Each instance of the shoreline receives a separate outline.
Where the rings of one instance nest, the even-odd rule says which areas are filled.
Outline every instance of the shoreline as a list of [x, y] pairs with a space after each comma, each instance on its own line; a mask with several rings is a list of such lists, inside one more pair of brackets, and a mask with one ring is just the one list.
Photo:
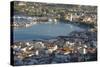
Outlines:
[[65, 23], [71, 24], [82, 25], [83, 24], [84, 25], [88, 25], [94, 28], [95, 27], [98, 25], [94, 25], [92, 22], [91, 24], [87, 22], [88, 23], [84, 22], [80, 22], [70, 21], [63, 20], [61, 21], [53, 22], [53, 23], [48, 21], [46, 22], [35, 22], [35, 24], [29, 24], [29, 26], [26, 22], [27, 25], [25, 25], [19, 26], [21, 25], [17, 26], [11, 25], [12, 27], [16, 28], [20, 27], [19, 28], [23, 27], [21, 28], [25, 27], [28, 28], [26, 27], [30, 27], [37, 24], [54, 24], [63, 23], [67, 24]]
[[[63, 38], [61, 39], [66, 38], [74, 38], [72, 39], [77, 38], [77, 37], [69, 35], [71, 34], [76, 34], [77, 33], [78, 34], [83, 32], [84, 34], [84, 32], [91, 33], [96, 33], [97, 36], [97, 31], [94, 31], [88, 30], [86, 31], [74, 31], [70, 33], [70, 34], [66, 36], [58, 36], [50, 38], [44, 39], [46, 38], [36, 39], [24, 40], [17, 40], [13, 42], [25, 42], [38, 41], [48, 41], [49, 40]], [[80, 38], [81, 38], [83, 37], [79, 37]], [[84, 39], [84, 36], [83, 38]], [[87, 39], [87, 38], [86, 37], [86, 39]]]

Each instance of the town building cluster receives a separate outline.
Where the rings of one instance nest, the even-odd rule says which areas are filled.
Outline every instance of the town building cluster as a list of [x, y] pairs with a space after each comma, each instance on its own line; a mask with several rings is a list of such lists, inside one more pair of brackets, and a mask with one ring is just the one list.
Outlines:
[[15, 17], [19, 20], [23, 20], [24, 22], [25, 23], [20, 23], [23, 21], [19, 21], [19, 22], [15, 20], [14, 21], [13, 23], [15, 23], [11, 26], [17, 27], [21, 27], [19, 26], [23, 27], [23, 26], [25, 27], [34, 25], [32, 24], [42, 23], [46, 23], [50, 21], [54, 22], [54, 23], [58, 21], [70, 21], [70, 23], [73, 22], [75, 22], [89, 24], [98, 26], [97, 25], [97, 8], [96, 6], [92, 6], [78, 5], [73, 5], [53, 4], [43, 3], [39, 3], [23, 2], [15, 2], [14, 5], [14, 18], [16, 14], [24, 15], [24, 17], [22, 16]]
[[[23, 41], [13, 42], [15, 43], [11, 46], [13, 49], [13, 51], [15, 63], [17, 65], [16, 61], [18, 62], [19, 60], [22, 61], [22, 64], [25, 64], [25, 62], [27, 62], [26, 64], [31, 63], [32, 64], [43, 64], [56, 63], [71, 62], [80, 62], [85, 61], [96, 60], [97, 46], [97, 42], [96, 35], [95, 37], [96, 32], [92, 32], [92, 33], [88, 31], [89, 32], [73, 32], [70, 36], [66, 37], [68, 36], [60, 36], [54, 39], [44, 40], [39, 40], [27, 41]], [[31, 60], [35, 60], [36, 62], [31, 61], [29, 62], [26, 61], [30, 59], [31, 57]]]

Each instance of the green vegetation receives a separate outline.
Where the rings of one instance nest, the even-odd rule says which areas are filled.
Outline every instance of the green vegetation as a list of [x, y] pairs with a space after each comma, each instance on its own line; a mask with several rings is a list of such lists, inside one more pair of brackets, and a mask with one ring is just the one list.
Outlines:
[[42, 17], [46, 17], [53, 18], [59, 20], [68, 21], [81, 22], [87, 24], [97, 25], [97, 6], [80, 5], [72, 5], [66, 4], [68, 5], [64, 4], [51, 4], [45, 3], [31, 2], [16, 1], [14, 3], [14, 12], [16, 13], [20, 13], [21, 15], [21, 13], [29, 16]]
[[49, 14], [54, 14], [67, 13], [83, 12], [85, 11], [86, 12], [90, 12], [88, 13], [92, 12], [96, 13], [97, 9], [96, 10], [96, 6], [85, 6], [73, 5], [69, 5], [57, 4], [53, 4], [39, 3], [25, 2], [21, 2], [18, 1], [14, 2], [14, 10], [17, 12], [22, 12], [28, 15], [32, 15], [35, 16], [33, 15], [40, 16], [45, 16]]

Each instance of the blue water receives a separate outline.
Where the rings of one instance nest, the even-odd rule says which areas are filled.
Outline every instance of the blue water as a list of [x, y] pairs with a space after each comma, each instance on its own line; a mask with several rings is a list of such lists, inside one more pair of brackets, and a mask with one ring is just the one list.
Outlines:
[[24, 26], [24, 28], [20, 28], [14, 29], [14, 41], [25, 40], [35, 40], [42, 39], [46, 39], [59, 36], [67, 36], [73, 31], [83, 31], [88, 29], [88, 26], [80, 25], [82, 26], [74, 24], [63, 23], [59, 23], [57, 24], [36, 24], [30, 27], [25, 28]]

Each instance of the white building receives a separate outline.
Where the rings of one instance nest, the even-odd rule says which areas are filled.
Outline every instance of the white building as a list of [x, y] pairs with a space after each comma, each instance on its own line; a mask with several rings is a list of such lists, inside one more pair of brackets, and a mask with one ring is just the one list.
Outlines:
[[58, 49], [58, 47], [59, 46], [55, 45], [52, 50], [54, 51]]
[[40, 42], [36, 42], [34, 45], [35, 48], [45, 48], [44, 43]]
[[35, 55], [39, 55], [39, 51], [37, 50], [36, 49]]

